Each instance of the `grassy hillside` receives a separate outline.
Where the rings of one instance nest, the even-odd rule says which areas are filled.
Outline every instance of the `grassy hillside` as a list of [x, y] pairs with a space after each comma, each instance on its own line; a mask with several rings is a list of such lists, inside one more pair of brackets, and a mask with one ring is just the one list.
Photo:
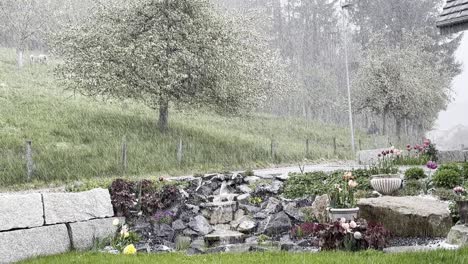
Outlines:
[[[128, 175], [167, 175], [269, 166], [273, 163], [291, 163], [303, 159], [305, 154], [305, 138], [311, 138], [309, 159], [319, 159], [352, 158], [348, 141], [348, 133], [345, 129], [321, 124], [257, 114], [253, 116], [228, 118], [201, 112], [170, 112], [170, 133], [160, 134], [155, 127], [156, 112], [136, 102], [105, 102], [65, 92], [54, 79], [51, 66], [26, 64], [25, 69], [16, 70], [13, 50], [0, 49], [0, 187], [27, 182], [25, 155], [25, 140], [32, 139], [35, 168], [33, 181], [44, 182], [60, 181], [65, 182], [84, 178], [120, 176], [124, 174], [120, 161], [122, 138], [126, 136], [128, 143]], [[182, 164], [177, 163], [176, 149], [180, 138], [184, 145], [184, 155]], [[270, 154], [271, 138], [277, 142], [277, 156], [273, 159]], [[337, 137], [338, 153], [334, 154], [332, 141]], [[363, 140], [363, 145], [367, 145], [367, 139], [361, 134], [357, 136]]]

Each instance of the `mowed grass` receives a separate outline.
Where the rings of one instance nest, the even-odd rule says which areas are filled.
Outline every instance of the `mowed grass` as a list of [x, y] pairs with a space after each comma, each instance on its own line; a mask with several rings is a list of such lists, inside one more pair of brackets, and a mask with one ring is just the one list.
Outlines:
[[[308, 122], [298, 119], [280, 118], [262, 114], [240, 117], [224, 117], [199, 110], [193, 111], [170, 109], [170, 132], [161, 134], [155, 127], [157, 113], [140, 103], [131, 101], [106, 101], [81, 96], [65, 90], [54, 78], [52, 65], [25, 65], [24, 69], [18, 70], [15, 65], [14, 50], [0, 49], [0, 187], [30, 182], [45, 183], [57, 182], [62, 183], [83, 179], [116, 177], [124, 175], [182, 175], [190, 173], [265, 167], [275, 164], [295, 163], [305, 158], [305, 140], [310, 139], [309, 160], [332, 159], [352, 159], [347, 129], [339, 127]], [[32, 139], [33, 157], [35, 168], [33, 178], [28, 180], [25, 157], [25, 142]], [[128, 167], [125, 172], [121, 163], [122, 140], [126, 136], [128, 151]], [[183, 158], [180, 164], [177, 158], [177, 150], [180, 139], [183, 143]], [[364, 148], [371, 142], [364, 134], [358, 133]], [[275, 142], [276, 157], [271, 156], [271, 140]], [[333, 147], [333, 137], [337, 142], [337, 153]]]
[[327, 264], [413, 264], [421, 263], [424, 264], [438, 264], [442, 263], [453, 264], [457, 264], [468, 263], [468, 250], [465, 249], [457, 251], [438, 251], [414, 253], [388, 254], [372, 251], [356, 253], [334, 252], [328, 252], [312, 254], [300, 253], [260, 253], [238, 254], [216, 254], [210, 255], [188, 256], [181, 254], [171, 254], [149, 255], [143, 254], [135, 256], [111, 255], [95, 253], [71, 253], [62, 255], [40, 258], [22, 262], [30, 264], [55, 263], [138, 263], [144, 264], [148, 263], [169, 264], [196, 264], [201, 263], [236, 264], [240, 263], [245, 264], [286, 264], [304, 264], [308, 263]]

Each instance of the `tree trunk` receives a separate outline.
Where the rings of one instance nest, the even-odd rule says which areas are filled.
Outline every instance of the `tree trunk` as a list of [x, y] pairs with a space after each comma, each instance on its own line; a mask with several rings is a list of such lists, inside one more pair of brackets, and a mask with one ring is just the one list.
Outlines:
[[162, 132], [166, 132], [168, 129], [168, 120], [169, 108], [169, 104], [168, 100], [164, 99], [161, 99], [160, 101], [159, 112], [159, 117], [157, 125], [160, 131]]
[[395, 118], [396, 132], [397, 137], [399, 144], [401, 141], [401, 133], [402, 123], [401, 119], [397, 118]]
[[17, 63], [17, 67], [21, 69], [22, 67], [23, 69], [23, 50], [21, 48], [17, 48], [16, 51], [16, 57]]
[[386, 135], [387, 133], [387, 128], [386, 130], [387, 124], [387, 119], [386, 121], [387, 115], [386, 111], [384, 111], [382, 117], [382, 135]]

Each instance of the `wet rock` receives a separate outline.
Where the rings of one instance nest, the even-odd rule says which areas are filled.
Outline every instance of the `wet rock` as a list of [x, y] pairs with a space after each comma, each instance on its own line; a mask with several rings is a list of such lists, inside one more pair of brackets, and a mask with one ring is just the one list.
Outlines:
[[187, 226], [182, 220], [179, 219], [175, 221], [172, 224], [172, 229], [174, 229], [176, 231], [185, 230], [183, 229], [187, 228]]
[[206, 219], [206, 218], [200, 215], [197, 216], [189, 222], [189, 227], [193, 230], [197, 232], [202, 235], [206, 235], [213, 231], [213, 229], [212, 227]]
[[290, 177], [288, 173], [284, 173], [284, 174], [275, 175], [275, 178], [281, 181], [283, 181], [283, 182], [288, 180], [289, 178]]
[[287, 203], [284, 207], [283, 209], [286, 214], [297, 221], [302, 222], [306, 221], [305, 220], [305, 216], [301, 209], [297, 208], [297, 204], [295, 203]]
[[261, 211], [261, 208], [258, 207], [245, 204], [239, 204], [239, 208], [243, 209], [249, 213], [250, 214], [254, 214]]
[[256, 176], [248, 176], [250, 177], [245, 177], [244, 180], [246, 182], [249, 184], [252, 184], [260, 180], [260, 178]]
[[330, 202], [329, 197], [327, 194], [323, 194], [325, 195], [315, 197], [315, 200], [312, 205], [309, 209], [312, 216], [316, 219], [321, 223], [326, 223], [328, 220], [328, 209]]
[[280, 212], [275, 215], [269, 217], [261, 222], [261, 226], [265, 228], [261, 231], [264, 233], [269, 236], [275, 236], [289, 232], [292, 226], [291, 222], [288, 216], [283, 212]]
[[170, 225], [166, 224], [162, 224], [158, 225], [157, 224], [153, 226], [153, 231], [156, 237], [166, 238], [168, 240], [173, 241], [173, 240], [175, 236], [175, 232]]
[[283, 186], [283, 182], [279, 181], [276, 180], [271, 183], [267, 183], [265, 182], [258, 184], [258, 185], [255, 190], [255, 193], [264, 194], [279, 194], [279, 193]]
[[268, 214], [264, 212], [259, 212], [253, 215], [255, 216], [252, 216], [256, 219], [264, 219], [268, 217]]
[[253, 231], [256, 228], [257, 224], [256, 222], [252, 220], [249, 216], [244, 216], [241, 220], [239, 226], [238, 224], [237, 230], [243, 233], [249, 233]]
[[152, 247], [151, 252], [154, 253], [165, 253], [174, 252], [174, 249], [169, 247], [165, 245], [156, 245]]
[[240, 203], [248, 203], [251, 196], [249, 193], [245, 193], [247, 194], [244, 194], [237, 196], [237, 201]]
[[419, 197], [400, 197], [384, 196], [379, 198], [359, 199], [358, 205], [360, 209], [360, 217], [369, 221], [381, 223], [395, 235], [404, 237], [417, 236], [422, 236], [437, 237], [446, 236], [449, 232], [452, 225], [452, 221], [447, 203], [436, 200]]
[[295, 247], [297, 247], [297, 245], [291, 240], [289, 235], [285, 235], [281, 237], [280, 242], [280, 246], [281, 250], [285, 251], [289, 251]]
[[274, 214], [282, 210], [281, 201], [273, 197], [270, 197], [263, 211], [264, 212], [267, 214]]
[[249, 194], [253, 192], [253, 190], [247, 185], [239, 185], [241, 186], [237, 186], [237, 190], [242, 193], [249, 193]]
[[447, 239], [447, 243], [454, 245], [463, 246], [468, 246], [468, 226], [462, 225], [457, 225], [452, 227], [448, 235]]

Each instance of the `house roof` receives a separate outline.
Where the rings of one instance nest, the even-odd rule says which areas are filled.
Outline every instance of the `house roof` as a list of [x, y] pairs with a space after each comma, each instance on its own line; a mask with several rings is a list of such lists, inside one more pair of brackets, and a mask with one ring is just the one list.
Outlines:
[[436, 24], [441, 30], [442, 33], [453, 33], [464, 30], [468, 30], [468, 0], [447, 0], [447, 2], [443, 9], [442, 13], [439, 17]]

